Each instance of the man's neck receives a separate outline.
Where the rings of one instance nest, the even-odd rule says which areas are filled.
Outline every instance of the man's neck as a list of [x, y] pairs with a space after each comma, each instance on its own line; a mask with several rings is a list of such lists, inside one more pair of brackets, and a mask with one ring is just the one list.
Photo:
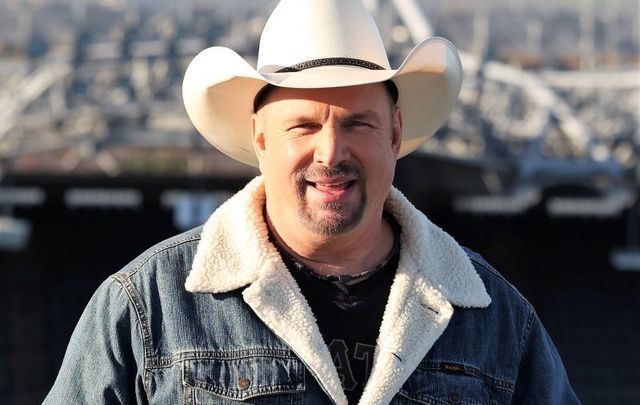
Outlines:
[[392, 226], [381, 215], [380, 220], [366, 226], [361, 226], [348, 232], [328, 238], [323, 237], [308, 231], [301, 231], [299, 227], [276, 226], [267, 213], [266, 220], [271, 232], [281, 246], [296, 259], [317, 273], [324, 275], [351, 275], [367, 271], [385, 260], [394, 245], [394, 232]]

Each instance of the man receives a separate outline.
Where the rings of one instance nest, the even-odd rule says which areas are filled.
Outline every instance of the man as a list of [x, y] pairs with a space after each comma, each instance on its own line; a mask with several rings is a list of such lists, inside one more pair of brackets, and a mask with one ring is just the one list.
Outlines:
[[464, 249], [420, 213], [391, 185], [396, 159], [416, 149], [444, 121], [460, 90], [462, 69], [454, 47], [444, 39], [430, 39], [417, 46], [399, 70], [391, 70], [375, 24], [358, 0], [282, 0], [268, 21], [262, 35], [257, 71], [229, 49], [216, 47], [203, 51], [188, 67], [182, 91], [187, 112], [199, 131], [219, 149], [239, 161], [259, 167], [262, 174], [217, 210], [204, 226], [157, 245], [105, 282], [92, 298], [74, 333], [59, 376], [45, 403], [173, 403], [198, 404], [247, 402], [264, 404], [509, 403], [561, 404], [578, 403], [557, 353], [531, 306], [480, 257]]

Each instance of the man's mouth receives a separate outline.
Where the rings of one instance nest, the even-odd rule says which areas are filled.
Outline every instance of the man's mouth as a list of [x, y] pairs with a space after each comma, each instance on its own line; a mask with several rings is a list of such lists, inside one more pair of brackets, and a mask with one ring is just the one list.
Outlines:
[[315, 198], [325, 202], [338, 201], [343, 199], [352, 194], [351, 192], [356, 184], [358, 180], [343, 178], [335, 179], [321, 179], [314, 181], [307, 180], [305, 181], [309, 191], [313, 190], [312, 194]]
[[343, 191], [347, 189], [352, 186], [355, 182], [355, 180], [344, 180], [328, 181], [324, 180], [322, 181], [313, 182], [311, 181], [307, 181], [308, 185], [320, 191], [324, 192], [333, 193]]

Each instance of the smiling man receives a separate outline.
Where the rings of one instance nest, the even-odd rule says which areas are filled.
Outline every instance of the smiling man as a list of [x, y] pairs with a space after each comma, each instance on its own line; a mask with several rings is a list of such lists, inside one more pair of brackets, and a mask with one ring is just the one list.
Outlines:
[[391, 69], [375, 23], [358, 0], [281, 0], [263, 30], [256, 70], [229, 48], [215, 47], [204, 50], [188, 66], [183, 85], [183, 99], [190, 119], [206, 139], [230, 157], [260, 169], [261, 174], [214, 212], [205, 225], [156, 245], [103, 283], [87, 306], [72, 337], [60, 373], [45, 403], [87, 403], [228, 404], [242, 402], [266, 404], [418, 404], [578, 404], [557, 352], [531, 305], [481, 257], [463, 247], [432, 223], [392, 186], [396, 160], [418, 148], [442, 123], [454, 104], [461, 86], [462, 68], [454, 46], [442, 38], [431, 38], [417, 45], [398, 69]]
[[265, 184], [267, 222], [277, 241], [303, 262], [320, 274], [349, 275], [359, 273], [382, 262], [394, 243], [394, 236], [391, 225], [383, 217], [383, 209], [393, 178], [395, 164], [399, 151], [402, 131], [400, 112], [383, 84], [374, 84], [338, 88], [304, 89], [272, 88], [253, 118], [253, 140], [260, 169], [264, 176]]

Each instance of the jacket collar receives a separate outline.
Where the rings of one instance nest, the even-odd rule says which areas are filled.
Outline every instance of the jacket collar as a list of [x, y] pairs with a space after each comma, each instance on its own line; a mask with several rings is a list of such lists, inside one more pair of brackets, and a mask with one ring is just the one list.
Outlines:
[[[396, 189], [392, 187], [384, 207], [401, 226], [401, 248], [399, 264], [382, 321], [371, 374], [360, 403], [388, 403], [444, 330], [453, 313], [453, 305], [461, 307], [487, 307], [491, 301], [480, 278], [466, 254], [453, 238], [433, 224]], [[263, 179], [258, 177], [216, 210], [205, 224], [190, 273], [185, 284], [187, 291], [202, 293], [221, 293], [248, 286], [243, 292], [243, 297], [265, 324], [290, 346], [316, 377], [327, 394], [337, 403], [347, 403], [330, 355], [316, 324], [311, 310], [274, 246], [268, 240], [268, 230], [262, 216], [265, 199]]]

